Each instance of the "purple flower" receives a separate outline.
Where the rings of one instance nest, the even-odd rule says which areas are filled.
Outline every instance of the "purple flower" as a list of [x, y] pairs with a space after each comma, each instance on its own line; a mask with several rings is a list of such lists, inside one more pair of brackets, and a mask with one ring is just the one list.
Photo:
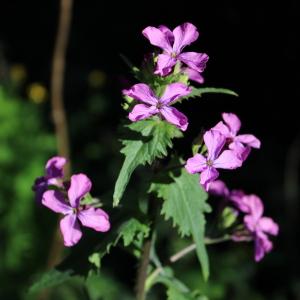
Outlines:
[[[155, 73], [164, 76], [169, 74], [178, 60], [188, 66], [188, 68], [198, 73], [202, 73], [204, 70], [207, 62], [209, 58], [207, 54], [194, 52], [182, 52], [185, 46], [189, 45], [198, 39], [199, 34], [196, 27], [190, 23], [185, 23], [179, 26], [178, 26], [172, 31], [165, 26], [159, 26], [158, 28], [150, 26], [144, 29], [142, 33], [149, 40], [151, 44], [162, 49], [163, 53], [158, 55], [157, 66]], [[185, 71], [189, 76], [189, 69]], [[190, 78], [195, 78], [195, 74], [194, 75]]]
[[251, 134], [247, 134], [237, 135], [238, 131], [239, 131], [241, 126], [241, 122], [239, 118], [235, 114], [231, 113], [223, 113], [222, 115], [225, 125], [221, 120], [215, 127], [211, 128], [220, 132], [226, 137], [229, 144], [229, 148], [237, 153], [243, 161], [247, 158], [250, 152], [251, 147], [259, 149], [261, 145], [261, 143], [255, 136]]
[[43, 196], [42, 203], [44, 205], [53, 211], [65, 215], [63, 219], [60, 222], [60, 227], [63, 237], [65, 246], [69, 247], [75, 245], [80, 239], [82, 235], [82, 232], [80, 228], [80, 222], [83, 226], [92, 228], [97, 231], [104, 232], [108, 231], [110, 229], [109, 216], [101, 209], [88, 206], [81, 206], [80, 201], [84, 196], [90, 192], [92, 184], [88, 177], [83, 174], [78, 174], [71, 176], [70, 186], [67, 192], [68, 204], [62, 192], [53, 190], [46, 191]]
[[45, 167], [46, 175], [41, 177], [38, 177], [35, 181], [34, 185], [32, 188], [34, 192], [35, 190], [36, 196], [36, 201], [41, 202], [43, 194], [47, 189], [49, 185], [59, 186], [63, 185], [61, 183], [61, 179], [64, 177], [63, 168], [67, 161], [65, 157], [55, 156], [48, 160]]
[[205, 189], [207, 192], [209, 189], [209, 184], [215, 180], [216, 180], [219, 175], [217, 169], [234, 169], [239, 167], [242, 165], [242, 161], [238, 158], [235, 152], [231, 150], [226, 150], [221, 152], [226, 142], [226, 138], [222, 134], [217, 131], [209, 130], [204, 135], [204, 141], [208, 151], [207, 157], [197, 153], [194, 157], [188, 159], [185, 167], [188, 172], [192, 174], [197, 173], [201, 173], [200, 178], [200, 183]]
[[211, 182], [209, 186], [209, 190], [208, 192], [213, 195], [218, 196], [219, 196], [223, 197], [227, 199], [229, 197], [230, 193], [229, 189], [228, 188], [224, 182], [220, 180], [216, 180], [216, 181]]
[[123, 94], [124, 94], [144, 103], [135, 105], [132, 111], [129, 115], [129, 119], [132, 121], [137, 121], [145, 119], [157, 114], [163, 117], [165, 120], [181, 129], [184, 132], [187, 128], [188, 124], [188, 120], [186, 116], [180, 112], [175, 108], [170, 106], [179, 98], [188, 95], [192, 89], [182, 83], [174, 83], [167, 85], [165, 90], [161, 98], [157, 97], [149, 86], [145, 84], [141, 83], [140, 84], [136, 84], [127, 90], [123, 90]]
[[273, 246], [272, 242], [269, 239], [267, 234], [274, 235], [274, 236], [278, 235], [279, 227], [271, 218], [267, 217], [263, 217], [263, 213], [264, 209], [263, 204], [260, 198], [255, 195], [245, 195], [242, 199], [243, 205], [248, 208], [248, 211], [244, 218], [244, 222], [245, 226], [253, 236], [255, 244], [255, 261], [260, 261], [264, 256], [264, 255], [272, 250]]

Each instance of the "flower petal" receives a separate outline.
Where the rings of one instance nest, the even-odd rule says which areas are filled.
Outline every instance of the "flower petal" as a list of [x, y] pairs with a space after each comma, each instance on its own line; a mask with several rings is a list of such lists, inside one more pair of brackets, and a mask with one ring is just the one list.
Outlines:
[[189, 23], [185, 23], [181, 25], [176, 27], [173, 31], [174, 39], [173, 51], [177, 54], [179, 54], [185, 46], [186, 46], [198, 39], [199, 34], [196, 27], [193, 24]]
[[172, 57], [168, 54], [159, 54], [157, 58], [157, 62], [156, 69], [154, 73], [159, 75], [161, 76], [165, 76], [169, 74], [172, 70], [173, 66], [176, 64], [177, 60], [177, 59]]
[[210, 130], [214, 130], [219, 132], [227, 138], [230, 138], [231, 136], [229, 127], [226, 125], [221, 121], [219, 122]]
[[278, 224], [273, 221], [274, 220], [268, 217], [261, 217], [258, 222], [258, 226], [263, 232], [268, 233], [272, 235], [278, 235], [279, 229], [279, 228]]
[[89, 178], [84, 174], [78, 174], [71, 176], [70, 185], [70, 187], [68, 191], [68, 196], [70, 203], [73, 208], [77, 208], [79, 206], [81, 198], [87, 194], [91, 190], [92, 184]]
[[219, 173], [215, 168], [211, 167], [208, 167], [201, 173], [200, 178], [200, 183], [204, 188], [207, 191], [209, 191], [210, 183], [214, 181], [218, 178], [219, 174]]
[[47, 179], [43, 176], [36, 178], [36, 179], [32, 188], [32, 189], [35, 193], [36, 202], [41, 203], [44, 192], [46, 191], [48, 186]]
[[229, 190], [224, 182], [220, 180], [212, 181], [209, 187], [209, 193], [216, 196], [228, 197], [229, 194]]
[[175, 108], [173, 107], [169, 107], [165, 106], [160, 109], [160, 112], [165, 119], [170, 123], [176, 126], [183, 131], [184, 131], [187, 129], [188, 125], [188, 120], [186, 116]]
[[82, 224], [82, 225], [87, 227], [92, 228], [97, 231], [104, 232], [108, 231], [110, 229], [110, 225], [109, 218], [106, 212], [99, 208], [95, 209], [94, 207], [90, 207], [90, 208], [83, 210], [78, 213], [78, 217]]
[[226, 150], [221, 153], [221, 155], [215, 160], [214, 161], [213, 165], [215, 168], [228, 169], [235, 169], [241, 166], [243, 162], [234, 151], [230, 150]]
[[255, 233], [256, 231], [257, 219], [252, 216], [254, 215], [249, 214], [244, 216], [244, 223], [246, 227], [250, 232]]
[[202, 75], [198, 72], [190, 68], [186, 67], [185, 67], [181, 69], [183, 73], [184, 73], [188, 76], [189, 80], [191, 80], [199, 83], [200, 84], [204, 83], [204, 79]]
[[165, 104], [169, 104], [174, 101], [181, 97], [188, 95], [191, 91], [191, 88], [186, 85], [182, 83], [176, 82], [178, 83], [172, 83], [166, 86], [165, 90], [160, 100], [161, 103]]
[[155, 105], [157, 103], [157, 99], [152, 90], [147, 84], [139, 83], [140, 84], [136, 84], [129, 89], [128, 90], [124, 90], [122, 91], [124, 95], [126, 95], [135, 99], [151, 105]]
[[163, 25], [161, 25], [158, 27], [160, 31], [164, 34], [166, 38], [169, 42], [169, 43], [171, 46], [174, 42], [174, 36], [171, 30], [167, 27]]
[[42, 204], [47, 207], [53, 211], [57, 213], [67, 214], [71, 212], [72, 210], [72, 208], [66, 203], [64, 199], [64, 195], [59, 191], [51, 190], [44, 192], [42, 199]]
[[82, 234], [79, 223], [78, 223], [76, 214], [71, 213], [73, 214], [66, 215], [60, 222], [60, 229], [62, 233], [64, 241], [64, 245], [68, 247], [70, 247], [76, 244], [81, 239], [82, 235]]
[[151, 44], [160, 48], [170, 53], [172, 52], [172, 48], [169, 39], [165, 33], [161, 30], [155, 27], [149, 26], [148, 25], [142, 32], [143, 35], [149, 40]]
[[247, 206], [249, 210], [248, 213], [250, 213], [253, 217], [257, 221], [262, 217], [264, 209], [263, 203], [259, 197], [253, 194], [249, 195], [245, 195], [242, 199], [243, 203]]
[[201, 172], [206, 168], [206, 159], [203, 155], [199, 154], [195, 154], [195, 155], [187, 160], [185, 167], [188, 173], [193, 174]]
[[61, 178], [64, 176], [63, 172], [63, 168], [67, 161], [67, 159], [63, 157], [57, 156], [55, 156], [48, 160], [46, 166], [46, 173], [48, 178]]
[[129, 119], [134, 122], [148, 118], [153, 115], [158, 113], [159, 112], [157, 108], [154, 106], [149, 106], [142, 104], [136, 104], [133, 109], [129, 114]]
[[250, 134], [243, 134], [235, 137], [235, 141], [245, 144], [253, 148], [255, 148], [259, 149], [261, 145], [261, 144], [260, 140], [255, 137], [254, 135]]
[[220, 152], [225, 144], [226, 140], [225, 136], [223, 136], [220, 132], [212, 130], [208, 130], [210, 131], [206, 131], [203, 138], [206, 146], [208, 150], [208, 159], [212, 160], [213, 161], [217, 158]]
[[184, 63], [189, 67], [194, 70], [200, 72], [200, 73], [203, 72], [206, 66], [206, 64], [209, 58], [207, 54], [203, 53], [191, 52], [184, 52], [184, 53], [179, 54], [177, 58]]
[[242, 143], [238, 142], [234, 142], [229, 144], [229, 149], [234, 151], [237, 155], [240, 160], [245, 161], [249, 155], [251, 151], [251, 148], [248, 146], [244, 146]]
[[231, 133], [235, 136], [240, 129], [241, 125], [241, 122], [239, 118], [235, 114], [231, 113], [223, 113], [222, 115], [223, 119], [230, 129]]
[[266, 235], [260, 235], [255, 237], [255, 261], [257, 262], [261, 260], [264, 256], [264, 255], [272, 250], [273, 246], [272, 242], [270, 241]]
[[241, 212], [248, 213], [250, 212], [248, 205], [245, 204], [243, 198], [245, 195], [244, 191], [240, 190], [232, 190], [230, 194], [229, 198]]

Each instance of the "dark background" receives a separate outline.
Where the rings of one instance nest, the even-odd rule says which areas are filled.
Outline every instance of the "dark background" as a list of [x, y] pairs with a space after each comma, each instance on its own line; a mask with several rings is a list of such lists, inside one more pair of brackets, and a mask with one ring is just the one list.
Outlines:
[[[300, 146], [298, 101], [299, 97], [299, 21], [300, 15], [297, 1], [274, 2], [264, 1], [251, 2], [217, 1], [149, 2], [126, 3], [95, 1], [76, 0], [73, 13], [72, 27], [67, 56], [66, 84], [65, 88], [66, 108], [72, 126], [72, 154], [78, 167], [84, 166], [81, 124], [76, 118], [84, 106], [84, 101], [91, 93], [87, 81], [88, 73], [97, 68], [106, 74], [106, 83], [100, 92], [111, 102], [109, 111], [99, 120], [90, 115], [86, 117], [93, 126], [86, 134], [86, 139], [102, 141], [104, 135], [116, 140], [116, 128], [124, 114], [120, 106], [123, 76], [134, 82], [119, 55], [123, 53], [138, 65], [145, 53], [153, 49], [140, 32], [147, 26], [164, 24], [172, 28], [186, 21], [192, 22], [200, 30], [200, 37], [188, 50], [208, 53], [210, 57], [204, 76], [206, 86], [231, 88], [241, 96], [237, 99], [229, 96], [211, 95], [182, 104], [182, 111], [189, 116], [190, 124], [186, 142], [177, 143], [182, 152], [189, 155], [185, 145], [192, 140], [202, 127], [209, 128], [219, 121], [221, 111], [236, 112], [243, 122], [242, 133], [254, 133], [262, 142], [261, 150], [253, 152], [244, 167], [228, 177], [231, 188], [242, 187], [248, 192], [260, 195], [265, 202], [266, 214], [273, 217], [280, 224], [280, 236], [276, 239], [274, 252], [261, 262], [252, 279], [253, 286], [259, 290], [266, 299], [300, 299], [299, 258], [299, 158]], [[24, 64], [28, 73], [27, 82], [40, 82], [49, 87], [51, 61], [58, 17], [58, 1], [24, 1], [2, 0], [0, 4], [0, 45], [8, 64], [19, 63]], [[49, 103], [45, 103], [42, 112], [50, 125]], [[97, 169], [90, 165], [85, 167], [93, 174], [97, 173]], [[110, 185], [114, 179], [102, 179]], [[106, 158], [110, 153], [110, 149], [106, 149]]]

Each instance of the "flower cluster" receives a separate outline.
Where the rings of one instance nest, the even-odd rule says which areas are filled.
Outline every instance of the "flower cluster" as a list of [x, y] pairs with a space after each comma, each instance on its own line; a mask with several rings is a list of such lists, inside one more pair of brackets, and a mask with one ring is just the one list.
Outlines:
[[36, 180], [33, 189], [36, 193], [36, 198], [41, 201], [42, 204], [53, 211], [64, 215], [60, 222], [60, 227], [64, 241], [64, 245], [69, 247], [75, 245], [82, 238], [82, 232], [80, 228], [80, 224], [100, 232], [107, 232], [110, 228], [109, 216], [104, 210], [88, 205], [82, 205], [81, 200], [88, 196], [91, 189], [92, 184], [89, 178], [84, 174], [78, 174], [72, 175], [69, 182], [63, 182], [63, 167], [66, 163], [66, 159], [62, 157], [53, 157], [46, 163], [46, 176], [41, 177]]
[[268, 234], [274, 236], [278, 235], [279, 227], [271, 218], [263, 216], [264, 210], [263, 203], [259, 197], [253, 194], [247, 195], [241, 190], [229, 190], [223, 181], [217, 180], [210, 185], [209, 192], [214, 195], [221, 196], [229, 200], [234, 205], [237, 210], [243, 214], [243, 221], [246, 231], [239, 231], [234, 234], [232, 238], [235, 241], [244, 241], [249, 235], [254, 240], [255, 246], [255, 261], [259, 261], [263, 258], [265, 254], [271, 251], [273, 247], [272, 243], [269, 239]]
[[[173, 70], [175, 65], [177, 65], [181, 73], [187, 75], [189, 79], [203, 84], [204, 80], [201, 74], [204, 70], [209, 57], [204, 53], [190, 52], [182, 52], [185, 47], [193, 42], [198, 38], [199, 34], [196, 27], [190, 23], [185, 23], [175, 28], [172, 32], [168, 27], [162, 25], [157, 28], [150, 26], [144, 29], [142, 33], [149, 40], [151, 44], [160, 48], [164, 51], [156, 57], [157, 62], [154, 73], [163, 77], [169, 75]], [[166, 84], [164, 87], [164, 92], [161, 97], [157, 95], [157, 91], [153, 90], [150, 86], [144, 83], [140, 83], [136, 84], [129, 89], [123, 90], [123, 94], [143, 103], [134, 106], [128, 117], [133, 122], [145, 119], [150, 117], [156, 115], [176, 126], [183, 131], [187, 130], [188, 120], [186, 116], [172, 106], [178, 99], [187, 95], [193, 90], [185, 84], [180, 82]]]
[[222, 115], [224, 122], [220, 121], [217, 125], [212, 128], [205, 133], [203, 139], [207, 150], [206, 155], [200, 154], [196, 154], [187, 160], [185, 168], [190, 174], [200, 173], [200, 183], [208, 192], [210, 184], [218, 178], [219, 174], [218, 169], [235, 169], [242, 166], [243, 163], [248, 156], [250, 152], [251, 147], [256, 148], [260, 148], [260, 142], [253, 134], [247, 134], [237, 135], [242, 123], [234, 113], [223, 113]]

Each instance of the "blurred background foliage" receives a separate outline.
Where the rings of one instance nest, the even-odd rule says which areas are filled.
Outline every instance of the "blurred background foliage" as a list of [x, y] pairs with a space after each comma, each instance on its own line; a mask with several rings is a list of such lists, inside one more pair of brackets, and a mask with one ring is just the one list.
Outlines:
[[[118, 9], [101, 1], [79, 1], [75, 1], [70, 42], [67, 55], [65, 102], [71, 137], [73, 171], [88, 173], [94, 183], [93, 196], [99, 196], [106, 206], [110, 206], [112, 188], [122, 161], [117, 130], [124, 115], [121, 108], [120, 90], [134, 82], [118, 54], [123, 53], [138, 64], [150, 47], [140, 34], [144, 26], [164, 24], [172, 27], [188, 20], [197, 25], [202, 35], [193, 49], [208, 53], [211, 57], [204, 75], [206, 79], [205, 85], [230, 88], [238, 92], [240, 96], [238, 101], [227, 96], [210, 95], [181, 105], [182, 111], [189, 115], [191, 126], [184, 140], [178, 140], [175, 146], [186, 158], [190, 153], [188, 145], [203, 127], [208, 128], [219, 121], [221, 111], [235, 111], [243, 121], [243, 133], [255, 133], [264, 144], [260, 151], [254, 151], [243, 169], [223, 175], [231, 188], [243, 188], [249, 193], [256, 193], [265, 201], [266, 214], [271, 216], [280, 224], [281, 232], [275, 243], [275, 249], [259, 264], [253, 263], [253, 245], [231, 243], [209, 247], [211, 266], [211, 277], [208, 283], [202, 283], [199, 266], [193, 253], [174, 266], [175, 274], [191, 288], [199, 290], [211, 300], [270, 300], [300, 300], [299, 247], [299, 166], [300, 141], [297, 102], [299, 98], [299, 67], [299, 46], [296, 42], [298, 35], [299, 6], [296, 1], [287, 1], [282, 5], [257, 2], [243, 6], [233, 1], [207, 2], [192, 1], [185, 4], [188, 9], [180, 9], [172, 2], [161, 3], [151, 9], [140, 9], [138, 14], [134, 5], [113, 3]], [[56, 153], [49, 99], [49, 84], [51, 60], [58, 13], [58, 1], [45, 1], [42, 5], [33, 0], [24, 2], [11, 0], [1, 2], [0, 37], [0, 242], [0, 299], [38, 299], [39, 293], [27, 294], [29, 286], [46, 268], [48, 254], [56, 222], [56, 216], [36, 205], [31, 189], [34, 179], [43, 174], [45, 161]], [[137, 261], [121, 248], [112, 249], [111, 256], [103, 258], [101, 272], [95, 272], [86, 280], [83, 276], [67, 277], [50, 291], [51, 299], [108, 299], [131, 299]], [[159, 255], [165, 260], [188, 243], [179, 239], [169, 223], [162, 223], [162, 235], [157, 242]], [[146, 184], [147, 172], [140, 168], [134, 176], [125, 199], [135, 205], [139, 196], [138, 183]], [[156, 286], [149, 299], [165, 299], [162, 286]]]

